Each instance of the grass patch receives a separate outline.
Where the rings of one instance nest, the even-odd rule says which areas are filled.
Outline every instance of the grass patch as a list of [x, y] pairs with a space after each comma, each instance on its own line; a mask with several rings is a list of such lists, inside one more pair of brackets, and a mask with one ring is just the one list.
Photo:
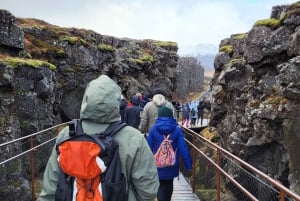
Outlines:
[[279, 19], [271, 18], [269, 19], [265, 19], [259, 20], [255, 22], [254, 26], [265, 26], [269, 27], [273, 29], [277, 28], [280, 24], [280, 20]]
[[99, 46], [98, 44], [98, 50], [100, 50], [102, 52], [114, 52], [116, 50], [113, 46], [104, 44], [100, 44]]
[[77, 37], [72, 36], [74, 37], [71, 36], [62, 36], [58, 39], [61, 41], [66, 41], [70, 44], [73, 45], [80, 39]]
[[26, 59], [14, 57], [7, 57], [5, 58], [0, 58], [0, 62], [1, 61], [8, 64], [9, 66], [13, 67], [26, 66], [35, 68], [46, 67], [47, 67], [52, 70], [56, 70], [56, 66], [52, 64], [45, 61], [32, 59]]
[[166, 41], [157, 41], [152, 44], [155, 44], [156, 46], [163, 47], [177, 47], [177, 43], [176, 42]]
[[229, 54], [232, 54], [233, 50], [233, 46], [231, 45], [225, 45], [219, 48], [219, 52], [225, 52]]
[[241, 40], [249, 35], [247, 34], [249, 33], [243, 33], [241, 34], [237, 34], [233, 36], [233, 39], [236, 40]]

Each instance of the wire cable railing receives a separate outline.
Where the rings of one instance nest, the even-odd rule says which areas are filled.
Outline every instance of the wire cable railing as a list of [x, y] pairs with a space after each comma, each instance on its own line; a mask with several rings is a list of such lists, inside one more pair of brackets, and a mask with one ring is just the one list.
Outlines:
[[55, 129], [68, 125], [71, 121], [50, 127], [46, 129], [9, 141], [0, 144], [0, 171], [2, 175], [0, 179], [0, 194], [1, 200], [6, 201], [16, 200], [23, 201], [35, 201], [41, 189], [41, 178], [52, 149], [55, 143], [56, 135]]
[[192, 150], [193, 162], [192, 188], [195, 193], [196, 185], [204, 187], [202, 182], [205, 180], [202, 176], [202, 181], [197, 180], [197, 177], [201, 179], [201, 171], [207, 171], [203, 174], [211, 175], [211, 177], [215, 178], [215, 184], [208, 183], [205, 187], [216, 189], [216, 201], [220, 201], [222, 196], [227, 196], [225, 192], [234, 199], [239, 200], [249, 200], [254, 201], [258, 200], [269, 201], [273, 200], [282, 201], [300, 201], [300, 197], [296, 194], [280, 183], [254, 167], [232, 154], [215, 143], [208, 140], [201, 135], [186, 127], [182, 127], [185, 134], [186, 140]]

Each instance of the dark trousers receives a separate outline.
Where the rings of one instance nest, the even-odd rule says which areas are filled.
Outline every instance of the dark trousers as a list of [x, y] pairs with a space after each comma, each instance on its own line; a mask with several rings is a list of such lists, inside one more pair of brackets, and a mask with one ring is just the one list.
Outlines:
[[173, 192], [173, 179], [169, 180], [159, 180], [160, 184], [158, 191], [157, 196], [158, 201], [171, 201], [171, 197]]

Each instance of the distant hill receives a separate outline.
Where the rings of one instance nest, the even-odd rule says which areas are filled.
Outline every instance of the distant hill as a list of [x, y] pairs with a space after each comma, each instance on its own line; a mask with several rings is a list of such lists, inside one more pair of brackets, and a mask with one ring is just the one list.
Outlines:
[[199, 61], [204, 68], [206, 72], [213, 72], [214, 70], [214, 64], [213, 66], [215, 56], [218, 52], [218, 48], [216, 45], [210, 44], [197, 44], [199, 45], [179, 47], [178, 53], [181, 57], [185, 56], [184, 57], [190, 56], [188, 57], [195, 57], [197, 60], [198, 63]]

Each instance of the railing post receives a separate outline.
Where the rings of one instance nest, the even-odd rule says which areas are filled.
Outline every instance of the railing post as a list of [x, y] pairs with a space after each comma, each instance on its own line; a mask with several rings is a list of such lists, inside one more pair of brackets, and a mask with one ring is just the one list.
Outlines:
[[[36, 200], [35, 196], [35, 192], [34, 183], [35, 185], [34, 179], [35, 181], [34, 172], [35, 174], [34, 167], [34, 151], [35, 150], [31, 150], [30, 154], [31, 160], [31, 185], [32, 197], [32, 201], [35, 201]], [[33, 138], [31, 135], [30, 139], [30, 143], [31, 149], [33, 148]]]
[[[195, 189], [196, 183], [195, 178], [196, 180], [196, 170], [195, 172], [196, 168], [196, 151], [193, 147], [192, 152], [192, 187], [193, 193], [195, 193]], [[192, 132], [192, 142], [194, 146], [196, 142], [196, 137]]]
[[[216, 196], [216, 201], [220, 201], [220, 194], [221, 190], [220, 183], [220, 177], [221, 179], [220, 175], [221, 173], [218, 168], [216, 171], [216, 191], [217, 189]], [[221, 156], [220, 151], [217, 147], [216, 162], [219, 167], [221, 167]]]
[[279, 196], [279, 201], [285, 201], [285, 194], [283, 190], [281, 188]]

